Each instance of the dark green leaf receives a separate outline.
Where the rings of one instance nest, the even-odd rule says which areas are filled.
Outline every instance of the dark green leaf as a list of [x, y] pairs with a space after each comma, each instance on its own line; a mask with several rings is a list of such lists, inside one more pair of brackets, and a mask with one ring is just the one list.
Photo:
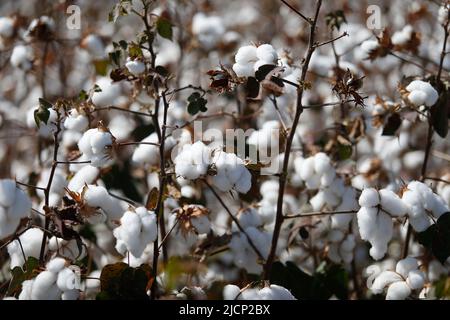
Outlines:
[[199, 92], [193, 92], [187, 99], [189, 103], [188, 104], [187, 109], [190, 114], [193, 115], [197, 114], [199, 112], [203, 112], [207, 111], [206, 104], [207, 104], [207, 100], [202, 97]]
[[384, 136], [391, 136], [395, 135], [395, 134], [401, 125], [402, 121], [399, 114], [397, 113], [391, 113], [393, 114], [389, 115], [386, 123], [383, 129], [382, 134]]
[[50, 111], [46, 108], [42, 107], [42, 105], [40, 105], [34, 112], [34, 119], [36, 124], [39, 129], [40, 127], [40, 123], [42, 122], [46, 124], [48, 123], [48, 120], [50, 116]]
[[419, 243], [431, 250], [432, 254], [442, 263], [444, 263], [450, 255], [450, 212], [447, 212], [440, 216], [436, 223], [432, 225], [424, 231], [417, 234], [417, 238]]
[[448, 131], [448, 119], [450, 114], [449, 109], [450, 111], [450, 103], [449, 94], [448, 90], [444, 90], [440, 95], [438, 102], [431, 108], [431, 114], [432, 124], [435, 131], [443, 138], [447, 137]]
[[88, 95], [86, 91], [85, 90], [81, 90], [78, 96], [78, 99], [82, 101], [86, 101], [88, 99]]
[[252, 77], [248, 77], [247, 82], [245, 86], [247, 95], [248, 98], [253, 99], [257, 98], [259, 94], [260, 89], [260, 85], [256, 78]]
[[109, 55], [110, 61], [120, 67], [120, 63], [121, 55], [122, 54], [120, 50], [115, 50], [117, 51], [110, 52]]
[[339, 159], [343, 161], [348, 159], [352, 156], [353, 150], [352, 146], [351, 145], [339, 144], [338, 149], [338, 153]]
[[48, 101], [42, 98], [39, 98], [39, 105], [43, 107], [44, 108], [48, 109], [52, 108], [53, 105]]
[[159, 17], [156, 23], [156, 28], [159, 35], [164, 38], [171, 40], [173, 35], [172, 25], [170, 21], [162, 17]]
[[278, 66], [271, 64], [265, 64], [267, 65], [263, 65], [260, 67], [258, 69], [255, 73], [255, 78], [259, 81], [260, 81], [264, 80], [269, 73], [270, 72]]
[[28, 257], [27, 261], [24, 264], [22, 268], [18, 266], [12, 269], [11, 274], [12, 274], [12, 278], [7, 291], [7, 296], [11, 296], [20, 291], [23, 282], [32, 278], [37, 275], [38, 271], [37, 270], [39, 266], [39, 262], [36, 258], [32, 257]]
[[97, 75], [106, 76], [107, 72], [108, 62], [108, 60], [97, 60], [93, 62], [95, 63], [94, 64], [96, 72]]

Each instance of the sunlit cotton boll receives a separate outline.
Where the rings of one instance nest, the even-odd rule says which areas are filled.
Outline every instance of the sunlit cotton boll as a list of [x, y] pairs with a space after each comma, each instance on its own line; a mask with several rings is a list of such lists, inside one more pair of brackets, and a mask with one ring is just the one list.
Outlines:
[[202, 143], [201, 141], [198, 141], [193, 144], [184, 144], [180, 151], [174, 160], [175, 166], [175, 172], [177, 176], [180, 176], [190, 180], [194, 180], [202, 176], [206, 175], [209, 166], [210, 166], [212, 159], [211, 154], [212, 150]]
[[110, 132], [98, 128], [87, 130], [83, 135], [78, 144], [79, 149], [85, 157], [91, 161], [90, 165], [97, 167], [102, 167], [111, 164], [112, 160], [111, 156], [112, 146], [114, 138]]
[[438, 92], [432, 87], [430, 83], [419, 80], [414, 80], [405, 88], [409, 92], [408, 99], [411, 103], [417, 107], [424, 105], [430, 107], [434, 105], [437, 101], [439, 97]]
[[43, 234], [43, 231], [37, 228], [31, 228], [23, 233], [19, 238], [21, 243], [17, 240], [10, 243], [7, 247], [8, 253], [10, 257], [11, 261], [11, 269], [17, 266], [21, 267], [25, 263], [24, 258], [24, 254], [26, 258], [30, 257], [39, 258], [40, 251]]
[[137, 60], [133, 60], [129, 58], [128, 58], [126, 63], [125, 65], [129, 72], [134, 75], [137, 76], [145, 72], [146, 67], [144, 62]]
[[217, 170], [217, 174], [213, 178], [214, 185], [219, 189], [224, 192], [226, 192], [233, 189], [241, 193], [246, 193], [250, 190], [251, 186], [251, 174], [245, 166], [243, 160], [238, 157], [233, 153], [219, 152], [216, 153], [213, 162]]
[[19, 44], [15, 46], [11, 54], [10, 58], [10, 62], [13, 67], [21, 69], [26, 71], [31, 69], [34, 55], [33, 49], [29, 46]]
[[134, 257], [140, 257], [147, 245], [155, 240], [157, 235], [156, 216], [153, 211], [149, 211], [144, 207], [139, 207], [134, 210], [130, 210], [126, 211], [120, 220], [121, 225], [114, 230], [113, 233], [117, 240], [116, 248], [119, 253], [124, 254], [128, 250]]

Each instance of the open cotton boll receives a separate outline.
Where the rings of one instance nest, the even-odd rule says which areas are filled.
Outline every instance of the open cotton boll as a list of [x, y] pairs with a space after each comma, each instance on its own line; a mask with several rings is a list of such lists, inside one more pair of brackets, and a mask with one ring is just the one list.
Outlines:
[[83, 135], [78, 144], [79, 149], [85, 157], [86, 157], [91, 161], [90, 165], [97, 167], [102, 167], [111, 164], [112, 156], [111, 158], [112, 146], [115, 139], [109, 131], [106, 131], [100, 128], [94, 128], [86, 131]]
[[379, 44], [378, 41], [374, 40], [367, 40], [363, 42], [362, 42], [360, 47], [363, 53], [364, 54], [363, 59], [369, 59], [371, 53], [379, 48]]
[[192, 23], [192, 31], [194, 35], [196, 35], [201, 45], [206, 49], [210, 49], [214, 47], [221, 39], [226, 30], [224, 22], [220, 16], [207, 16], [202, 12], [198, 12], [193, 16]]
[[14, 204], [17, 187], [16, 189], [16, 183], [14, 180], [8, 179], [3, 179], [1, 180], [0, 181], [0, 205], [4, 207], [9, 207]]
[[15, 46], [11, 54], [10, 58], [10, 62], [13, 67], [18, 68], [19, 68], [26, 71], [30, 69], [31, 69], [34, 57], [34, 53], [32, 47], [19, 44]]
[[56, 274], [61, 271], [65, 267], [66, 263], [66, 260], [60, 257], [57, 257], [52, 259], [47, 263], [46, 268], [49, 271]]
[[257, 49], [256, 47], [251, 45], [247, 45], [239, 48], [235, 56], [235, 60], [237, 64], [245, 65], [253, 63], [257, 61], [258, 60], [257, 53]]
[[198, 234], [208, 234], [211, 229], [211, 224], [209, 219], [207, 215], [199, 215], [201, 216], [192, 217], [190, 220], [193, 226]]
[[97, 168], [88, 164], [84, 165], [81, 169], [77, 171], [73, 177], [72, 177], [67, 186], [69, 190], [78, 190], [82, 188], [85, 184], [89, 185], [95, 182], [95, 181], [99, 175], [100, 171], [101, 170]]
[[396, 268], [396, 272], [401, 275], [405, 278], [408, 276], [409, 272], [418, 268], [418, 262], [415, 258], [409, 257], [406, 258], [401, 260], [397, 263]]
[[87, 129], [89, 125], [89, 121], [88, 117], [84, 114], [80, 113], [77, 109], [70, 109], [69, 114], [66, 118], [64, 122], [64, 128], [78, 132], [83, 132]]
[[232, 68], [238, 77], [250, 77], [254, 75], [255, 71], [252, 64], [243, 64], [235, 63]]
[[220, 151], [216, 153], [212, 162], [214, 163], [217, 171], [217, 173], [213, 178], [213, 182], [215, 186], [222, 191], [226, 192], [234, 188], [237, 192], [244, 193], [248, 192], [251, 187], [251, 174], [245, 166], [244, 161], [232, 153], [228, 153]]
[[57, 120], [58, 117], [56, 111], [51, 108], [47, 110], [49, 110], [49, 117], [47, 121], [47, 123], [41, 122], [39, 128], [37, 128], [37, 125], [34, 117], [34, 113], [39, 107], [40, 106], [36, 106], [28, 111], [27, 114], [27, 126], [32, 129], [36, 128], [38, 131], [39, 136], [46, 138], [52, 138], [53, 134], [56, 130], [57, 129], [55, 124]]
[[386, 300], [403, 300], [407, 298], [411, 293], [411, 289], [407, 284], [407, 283], [403, 281], [399, 281], [390, 285], [387, 291], [386, 298]]
[[[107, 216], [111, 220], [116, 220], [120, 218], [123, 213], [123, 209], [121, 205], [119, 200], [111, 196], [105, 188], [101, 186], [88, 185], [84, 193], [84, 200], [88, 206], [95, 208], [100, 208]], [[83, 192], [83, 188], [77, 192]]]
[[223, 296], [224, 300], [234, 300], [240, 293], [240, 289], [238, 286], [229, 284], [229, 285], [224, 286], [223, 291]]
[[320, 152], [314, 155], [314, 168], [315, 172], [321, 175], [329, 171], [332, 171], [333, 169], [330, 158], [324, 153]]
[[37, 275], [33, 283], [31, 291], [31, 300], [56, 300], [60, 298], [61, 292], [56, 284], [57, 276], [55, 273], [48, 271], [43, 271]]
[[259, 293], [261, 300], [296, 300], [289, 290], [281, 286], [272, 284], [268, 287], [265, 287], [260, 290]]
[[408, 273], [408, 278], [407, 276], [406, 282], [410, 288], [414, 290], [418, 289], [422, 289], [424, 287], [425, 281], [424, 274], [419, 270], [413, 270]]
[[377, 190], [373, 188], [365, 188], [362, 192], [359, 198], [359, 205], [362, 207], [374, 207], [380, 204], [380, 200], [379, 195]]
[[[19, 238], [20, 242], [16, 240], [10, 243], [7, 247], [8, 253], [11, 260], [10, 265], [11, 269], [17, 266], [21, 267], [25, 263], [24, 258], [24, 254], [26, 258], [30, 257], [39, 258], [41, 243], [43, 235], [43, 231], [37, 228], [32, 228], [24, 232]], [[23, 248], [23, 253], [21, 252]]]
[[66, 267], [59, 272], [57, 277], [57, 281], [56, 283], [59, 289], [64, 292], [69, 291], [71, 291], [75, 289], [80, 289], [80, 275], [69, 267]]
[[79, 260], [83, 259], [86, 255], [86, 249], [83, 245], [81, 248], [81, 252], [75, 239], [71, 240], [65, 240], [57, 237], [53, 237], [49, 239], [48, 245], [48, 249], [52, 251], [56, 252], [61, 256], [69, 260]]
[[393, 34], [391, 38], [392, 44], [400, 46], [405, 45], [410, 41], [414, 31], [412, 26], [411, 25], [407, 25], [400, 31], [398, 31]]
[[129, 58], [127, 58], [127, 61], [125, 65], [129, 72], [134, 75], [137, 76], [145, 72], [146, 67], [144, 62], [137, 60], [132, 60]]
[[194, 180], [206, 174], [212, 160], [211, 155], [211, 150], [205, 145], [200, 141], [198, 141], [193, 144], [184, 144], [179, 154], [175, 157], [174, 161], [175, 165], [175, 172], [177, 176], [181, 176], [185, 178], [190, 180]]
[[0, 17], [0, 36], [8, 38], [12, 36], [14, 32], [14, 19], [13, 19], [9, 17]]
[[[146, 164], [155, 165], [159, 163], [159, 147], [155, 145], [140, 144], [133, 153], [132, 157], [132, 161], [139, 164]], [[147, 143], [153, 143], [157, 144], [159, 140], [156, 133], [152, 133], [152, 134], [143, 139], [142, 142]]]
[[393, 271], [384, 271], [378, 275], [370, 288], [374, 293], [378, 294], [382, 293], [385, 288], [395, 282], [402, 281], [403, 281], [403, 278], [397, 273]]
[[112, 80], [107, 77], [101, 77], [96, 80], [96, 84], [98, 85], [101, 90], [100, 92], [94, 92], [92, 96], [92, 101], [96, 106], [101, 107], [106, 107], [110, 105], [116, 105], [116, 101], [121, 93], [121, 89], [120, 84], [116, 83], [112, 83]]
[[83, 39], [81, 43], [81, 47], [87, 50], [91, 56], [95, 59], [100, 59], [104, 57], [105, 55], [105, 48], [102, 39], [98, 36], [94, 34], [89, 34], [91, 35], [88, 35]]
[[127, 249], [134, 257], [140, 257], [144, 251], [145, 247], [150, 243], [155, 241], [157, 235], [156, 216], [153, 211], [149, 211], [144, 207], [138, 207], [133, 211], [129, 210], [125, 212], [120, 220], [121, 225], [112, 231], [117, 240], [116, 249], [123, 255]]
[[405, 204], [404, 204], [399, 196], [390, 190], [384, 189], [383, 189], [379, 191], [380, 201], [381, 207], [382, 205], [383, 210], [387, 211], [391, 216], [399, 217], [403, 217], [406, 213], [407, 212], [407, 208]]
[[432, 87], [430, 83], [419, 80], [413, 80], [405, 89], [409, 92], [408, 98], [412, 104], [418, 107], [422, 105], [430, 107], [434, 105], [437, 101], [439, 97], [438, 92]]
[[259, 46], [258, 46], [256, 50], [256, 55], [258, 59], [263, 61], [267, 63], [268, 64], [273, 64], [277, 62], [278, 58], [277, 52], [275, 50], [270, 44], [263, 44]]

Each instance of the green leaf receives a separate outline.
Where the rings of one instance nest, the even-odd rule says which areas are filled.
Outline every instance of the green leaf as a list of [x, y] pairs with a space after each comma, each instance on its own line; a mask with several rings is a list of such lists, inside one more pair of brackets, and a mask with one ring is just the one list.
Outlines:
[[28, 257], [27, 261], [24, 264], [22, 268], [18, 266], [12, 269], [11, 274], [12, 274], [12, 278], [8, 288], [6, 296], [11, 296], [18, 292], [21, 288], [23, 282], [32, 278], [38, 274], [39, 261], [33, 257]]
[[120, 63], [121, 55], [122, 54], [120, 50], [115, 50], [117, 51], [110, 52], [109, 55], [110, 61], [120, 67]]
[[245, 87], [245, 90], [247, 94], [247, 97], [251, 99], [254, 99], [258, 97], [260, 89], [260, 85], [256, 78], [254, 77], [248, 77]]
[[188, 112], [192, 115], [194, 115], [200, 112], [204, 112], [207, 111], [206, 104], [207, 104], [207, 100], [202, 97], [199, 92], [193, 92], [187, 99], [189, 103], [188, 104], [187, 108]]
[[348, 159], [352, 156], [353, 150], [352, 145], [340, 144], [338, 146], [338, 153], [339, 159], [343, 161]]
[[52, 108], [53, 105], [48, 101], [42, 98], [39, 98], [39, 105], [43, 107], [44, 108], [48, 109]]
[[289, 289], [296, 298], [304, 300], [319, 299], [324, 300], [329, 299], [332, 295], [336, 295], [340, 299], [347, 299], [348, 295], [348, 290], [347, 286], [348, 280], [348, 274], [342, 266], [334, 264], [329, 264], [325, 263], [321, 264], [314, 274], [310, 275], [301, 270], [292, 262], [288, 261], [285, 266], [279, 262], [274, 263], [271, 273], [270, 279], [271, 283], [277, 284]]
[[448, 90], [443, 90], [440, 96], [438, 101], [431, 109], [431, 115], [432, 125], [436, 133], [443, 138], [447, 137], [448, 131], [448, 121], [450, 113], [450, 103], [449, 94]]
[[78, 99], [82, 101], [86, 101], [88, 99], [88, 95], [86, 91], [85, 90], [81, 90], [78, 96]]
[[38, 106], [40, 107], [35, 110], [34, 111], [34, 119], [36, 124], [39, 129], [40, 127], [40, 123], [42, 122], [46, 124], [48, 123], [48, 120], [50, 116], [50, 111], [47, 109], [41, 106]]
[[143, 53], [142, 50], [139, 45], [135, 43], [131, 43], [128, 47], [128, 51], [129, 57], [133, 60], [137, 58], [141, 58], [143, 57]]
[[153, 282], [152, 271], [151, 267], [147, 265], [141, 265], [140, 267], [136, 268], [129, 267], [126, 263], [118, 262], [118, 263], [107, 265], [103, 268], [100, 277], [101, 292], [95, 297], [99, 300], [144, 300], [148, 299], [147, 292]]
[[436, 223], [432, 225], [424, 231], [417, 234], [417, 238], [419, 243], [431, 250], [432, 253], [443, 265], [447, 259], [450, 255], [450, 212], [446, 212], [437, 219]]
[[108, 62], [108, 60], [97, 60], [93, 62], [96, 70], [96, 73], [97, 75], [106, 76], [107, 72]]
[[264, 80], [269, 73], [270, 72], [276, 68], [277, 68], [277, 65], [271, 64], [267, 64], [259, 67], [257, 71], [255, 73], [255, 78], [259, 81], [260, 81]]
[[156, 29], [159, 35], [164, 38], [171, 40], [173, 35], [172, 25], [170, 21], [162, 17], [159, 17], [156, 23]]

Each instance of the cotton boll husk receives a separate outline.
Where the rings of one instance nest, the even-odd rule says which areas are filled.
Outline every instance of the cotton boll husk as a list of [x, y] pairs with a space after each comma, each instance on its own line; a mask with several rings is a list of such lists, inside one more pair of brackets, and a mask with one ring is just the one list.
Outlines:
[[238, 286], [228, 284], [230, 285], [226, 285], [223, 289], [223, 296], [224, 300], [233, 300], [238, 296], [240, 292], [240, 288]]
[[407, 210], [407, 208], [398, 195], [391, 191], [386, 189], [383, 189], [379, 191], [379, 195], [381, 200], [380, 203], [383, 209], [390, 213], [392, 217], [393, 216], [398, 217], [402, 217], [406, 214]]
[[386, 296], [386, 300], [403, 300], [408, 297], [411, 293], [411, 290], [407, 284], [403, 281], [398, 281], [389, 286]]
[[83, 166], [80, 170], [78, 170], [68, 183], [68, 189], [71, 190], [78, 190], [82, 188], [85, 184], [89, 185], [95, 182], [95, 181], [99, 175], [100, 171], [99, 169], [88, 164], [88, 165]]
[[402, 275], [405, 279], [407, 278], [410, 271], [415, 270], [418, 268], [418, 261], [414, 258], [408, 257], [404, 259], [399, 261], [396, 266], [396, 272]]
[[419, 270], [413, 270], [408, 273], [408, 277], [406, 280], [406, 282], [410, 288], [414, 290], [421, 289], [422, 289], [425, 283], [425, 281], [423, 273]]
[[370, 289], [376, 294], [382, 293], [385, 287], [389, 286], [394, 283], [396, 282], [403, 281], [403, 279], [398, 273], [391, 271], [384, 271], [378, 275], [375, 279]]
[[14, 180], [8, 179], [3, 179], [1, 180], [0, 181], [0, 204], [4, 207], [8, 207], [12, 205], [15, 201], [16, 191], [16, 184]]
[[365, 188], [362, 192], [359, 199], [359, 205], [362, 207], [374, 207], [380, 204], [380, 200], [379, 195], [377, 190], [373, 188]]

